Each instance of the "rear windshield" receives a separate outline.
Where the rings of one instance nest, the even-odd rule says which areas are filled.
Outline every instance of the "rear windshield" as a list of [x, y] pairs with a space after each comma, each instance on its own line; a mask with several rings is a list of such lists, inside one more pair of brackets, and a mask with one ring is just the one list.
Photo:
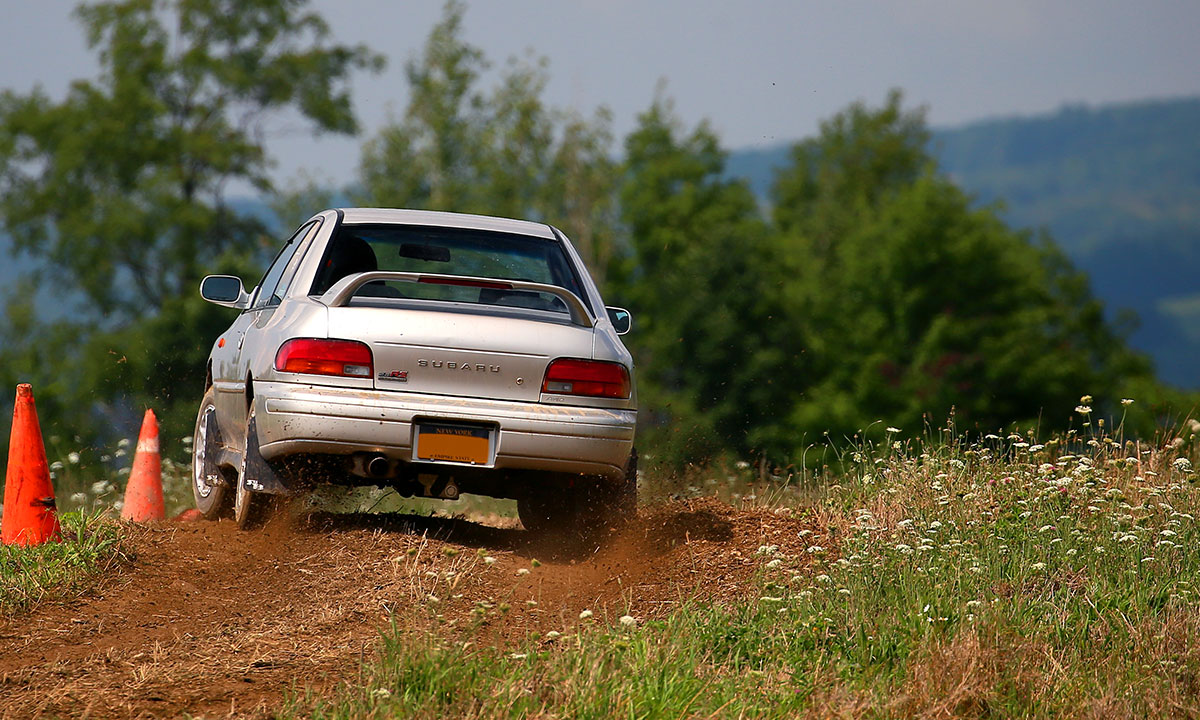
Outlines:
[[[525, 235], [451, 228], [384, 224], [343, 224], [327, 246], [311, 292], [314, 296], [322, 294], [347, 275], [376, 270], [444, 274], [508, 280], [521, 280], [560, 286], [582, 298], [579, 280], [559, 242]], [[567, 313], [567, 308], [561, 300], [550, 294], [465, 286], [434, 285], [405, 282], [376, 282], [361, 287], [355, 296], [423, 299], [532, 308]]]

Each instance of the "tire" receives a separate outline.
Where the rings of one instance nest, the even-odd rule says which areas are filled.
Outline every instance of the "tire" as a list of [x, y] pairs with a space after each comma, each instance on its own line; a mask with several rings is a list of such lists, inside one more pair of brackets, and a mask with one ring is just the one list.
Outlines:
[[192, 486], [196, 507], [207, 520], [215, 520], [228, 515], [231, 509], [231, 500], [228, 486], [214, 481], [220, 477], [214, 461], [220, 442], [219, 429], [216, 425], [215, 410], [215, 391], [211, 386], [204, 394], [197, 417], [192, 446]]
[[559, 532], [573, 525], [574, 510], [576, 503], [574, 488], [547, 488], [541, 491], [519, 498], [517, 504], [518, 516], [526, 530], [536, 534], [544, 534], [552, 532]]
[[242, 458], [240, 462], [234, 504], [234, 518], [239, 529], [246, 530], [256, 529], [265, 523], [269, 517], [275, 499], [268, 494], [254, 491], [247, 487], [246, 478], [247, 457], [252, 443], [257, 443], [257, 435], [253, 432], [255, 415], [253, 401], [248, 412]]
[[619, 528], [636, 517], [637, 501], [637, 453], [635, 448], [631, 453], [623, 480], [615, 485], [591, 484], [561, 485], [536, 491], [518, 499], [518, 516], [526, 529], [537, 534], [555, 534], [585, 539], [590, 539], [610, 529]]

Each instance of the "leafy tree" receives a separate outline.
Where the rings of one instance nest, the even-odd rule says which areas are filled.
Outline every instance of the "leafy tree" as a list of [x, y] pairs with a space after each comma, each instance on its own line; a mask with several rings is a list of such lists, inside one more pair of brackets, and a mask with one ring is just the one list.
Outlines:
[[689, 133], [681, 128], [668, 103], [660, 96], [639, 119], [638, 127], [626, 139], [626, 173], [620, 192], [622, 218], [630, 234], [632, 274], [626, 280], [637, 323], [634, 339], [642, 365], [639, 374], [646, 403], [651, 409], [651, 428], [674, 438], [666, 442], [674, 459], [699, 459], [723, 449], [748, 451], [770, 440], [766, 434], [780, 413], [786, 413], [790, 380], [782, 371], [797, 362], [798, 349], [784, 331], [782, 321], [788, 313], [780, 288], [790, 273], [746, 183], [723, 179], [725, 156], [711, 130], [703, 123]]
[[464, 4], [449, 0], [442, 20], [433, 28], [421, 53], [405, 64], [410, 96], [404, 115], [386, 126], [363, 146], [358, 187], [348, 192], [354, 202], [364, 205], [471, 212], [546, 221], [559, 227], [574, 241], [600, 282], [617, 256], [616, 214], [613, 199], [618, 168], [609, 155], [612, 142], [609, 111], [600, 108], [591, 119], [545, 107], [542, 97], [547, 80], [547, 61], [534, 58], [509, 60], [495, 87], [485, 91], [479, 84], [490, 63], [481, 50], [461, 39]]
[[933, 164], [926, 150], [929, 137], [922, 112], [903, 111], [901, 92], [893, 90], [880, 110], [872, 110], [859, 102], [821, 124], [819, 136], [798, 142], [791, 150], [791, 165], [778, 174], [773, 191], [775, 225], [783, 232], [805, 238], [812, 252], [825, 253], [848, 231], [890, 195], [918, 180]]
[[382, 59], [363, 48], [332, 44], [327, 25], [300, 0], [115, 0], [82, 5], [75, 12], [102, 67], [98, 81], [76, 81], [62, 101], [54, 101], [38, 88], [28, 95], [0, 93], [0, 221], [18, 251], [42, 261], [43, 292], [72, 309], [52, 330], [30, 332], [23, 309], [10, 311], [0, 367], [18, 368], [40, 357], [48, 372], [73, 376], [72, 387], [50, 384], [51, 404], [84, 410], [124, 397], [133, 405], [153, 405], [176, 420], [170, 433], [188, 426], [208, 344], [229, 318], [204, 306], [194, 295], [200, 276], [219, 267], [247, 270], [266, 241], [260, 222], [237, 215], [224, 201], [224, 190], [235, 183], [269, 193], [269, 159], [262, 144], [273, 118], [301, 116], [317, 132], [353, 133], [357, 127], [349, 106], [348, 77], [356, 69], [381, 67]]
[[1083, 275], [1075, 271], [1046, 237], [1034, 244], [1029, 235], [1006, 227], [992, 208], [973, 209], [969, 198], [938, 173], [925, 149], [927, 136], [920, 113], [904, 112], [895, 92], [877, 112], [857, 104], [823, 125], [820, 136], [799, 144], [776, 185], [774, 216], [799, 274], [788, 290], [811, 314], [797, 332], [816, 361], [804, 378], [806, 386], [786, 423], [792, 435], [828, 430], [849, 435], [878, 421], [917, 432], [923, 422], [939, 423], [954, 411], [960, 424], [991, 430], [1013, 422], [1040, 422], [1045, 426], [1061, 425], [1082, 394], [1112, 397], [1124, 381], [1149, 374], [1149, 368], [1108, 324]]

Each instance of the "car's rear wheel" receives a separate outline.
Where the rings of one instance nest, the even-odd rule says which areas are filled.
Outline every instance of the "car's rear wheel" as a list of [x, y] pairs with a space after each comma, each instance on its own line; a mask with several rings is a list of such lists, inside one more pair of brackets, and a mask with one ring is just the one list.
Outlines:
[[244, 449], [240, 463], [234, 505], [234, 518], [239, 528], [245, 530], [257, 528], [267, 520], [274, 505], [274, 498], [268, 494], [252, 490], [247, 484], [247, 459], [251, 451], [252, 443], [257, 446], [257, 438], [254, 407], [252, 402], [247, 419]]
[[214, 463], [219, 445], [219, 432], [216, 425], [214, 389], [210, 387], [205, 393], [200, 405], [193, 437], [192, 479], [193, 493], [197, 509], [209, 520], [215, 520], [228, 514], [230, 507], [230, 500], [227, 486], [219, 482], [219, 471]]
[[587, 483], [564, 484], [553, 487], [540, 488], [518, 499], [518, 516], [527, 530], [540, 534], [552, 533], [585, 538], [591, 538], [610, 529], [617, 529], [636, 516], [637, 500], [637, 453], [634, 449], [628, 461], [624, 478], [617, 484]]

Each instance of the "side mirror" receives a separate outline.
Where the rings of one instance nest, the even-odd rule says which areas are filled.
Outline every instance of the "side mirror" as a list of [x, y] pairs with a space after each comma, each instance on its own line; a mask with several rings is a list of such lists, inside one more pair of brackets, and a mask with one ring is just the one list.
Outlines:
[[618, 335], [622, 335], [626, 334], [630, 331], [632, 323], [631, 315], [627, 309], [615, 307], [606, 307], [608, 317]]
[[224, 275], [209, 275], [204, 278], [200, 285], [200, 293], [202, 298], [215, 304], [240, 310], [249, 307], [250, 296], [245, 290], [239, 277]]

